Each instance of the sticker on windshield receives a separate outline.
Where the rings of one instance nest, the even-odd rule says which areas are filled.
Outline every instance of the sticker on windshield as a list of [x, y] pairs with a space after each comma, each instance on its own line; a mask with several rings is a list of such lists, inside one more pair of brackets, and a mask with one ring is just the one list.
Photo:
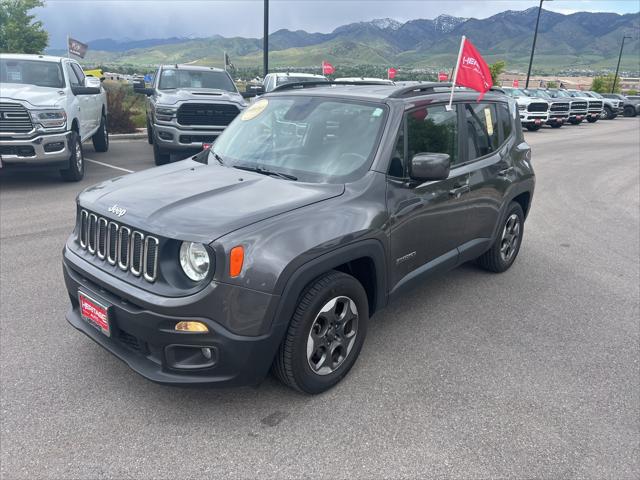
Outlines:
[[372, 115], [373, 117], [377, 117], [381, 116], [383, 112], [382, 108], [377, 108], [373, 111]]
[[487, 131], [488, 135], [493, 135], [494, 130], [493, 129], [493, 122], [492, 120], [491, 109], [488, 107], [484, 109]]
[[254, 119], [264, 111], [268, 105], [268, 99], [261, 99], [254, 103], [245, 110], [240, 117], [242, 121], [246, 121]]

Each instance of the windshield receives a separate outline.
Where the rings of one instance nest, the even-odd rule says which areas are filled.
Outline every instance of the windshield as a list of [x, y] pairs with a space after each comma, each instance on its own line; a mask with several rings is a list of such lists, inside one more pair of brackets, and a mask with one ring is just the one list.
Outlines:
[[546, 92], [538, 90], [525, 90], [525, 91], [529, 96], [534, 97], [546, 99], [552, 98]]
[[237, 91], [233, 82], [227, 73], [223, 71], [189, 70], [174, 69], [162, 69], [158, 87], [160, 90], [184, 88], [191, 89], [217, 89], [232, 92]]
[[33, 85], [44, 87], [59, 88], [64, 88], [65, 84], [63, 75], [60, 63], [34, 60], [17, 60], [0, 58], [0, 83], [11, 83]]
[[571, 98], [571, 95], [562, 90], [558, 90], [554, 91], [550, 91], [549, 93], [551, 97], [556, 98]]
[[596, 92], [588, 92], [590, 96], [594, 97], [595, 98], [603, 99], [604, 97], [600, 94]]
[[300, 77], [294, 76], [277, 76], [276, 79], [276, 85], [279, 86], [285, 84], [291, 83], [314, 82], [328, 82], [327, 78], [321, 77], [308, 77], [304, 76]]
[[296, 96], [267, 98], [260, 99], [238, 116], [216, 141], [211, 149], [209, 163], [222, 160], [226, 166], [266, 171], [288, 175], [303, 181], [317, 183], [342, 183], [360, 177], [368, 170], [386, 114], [385, 105], [325, 98]]

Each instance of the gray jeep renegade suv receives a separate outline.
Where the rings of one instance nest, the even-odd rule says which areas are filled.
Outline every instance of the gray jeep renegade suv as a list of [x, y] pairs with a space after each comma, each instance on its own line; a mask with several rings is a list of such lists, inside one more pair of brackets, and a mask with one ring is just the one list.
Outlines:
[[498, 91], [489, 92], [479, 103], [475, 91], [456, 90], [453, 110], [446, 107], [451, 87], [443, 83], [406, 86], [323, 84], [285, 85], [252, 104], [233, 121], [209, 150], [184, 161], [105, 181], [82, 192], [77, 199], [77, 224], [64, 249], [64, 275], [72, 306], [66, 320], [148, 379], [165, 384], [247, 385], [259, 383], [271, 369], [283, 383], [306, 393], [319, 393], [335, 385], [354, 365], [364, 341], [370, 316], [424, 278], [473, 260], [482, 268], [501, 273], [512, 265], [522, 244], [524, 221], [530, 208], [534, 187], [530, 146], [524, 141], [516, 103]]

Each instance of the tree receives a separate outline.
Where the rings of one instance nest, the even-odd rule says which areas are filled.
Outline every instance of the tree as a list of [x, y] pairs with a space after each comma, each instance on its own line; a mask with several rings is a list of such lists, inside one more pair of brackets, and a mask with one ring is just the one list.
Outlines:
[[0, 52], [5, 53], [18, 53], [37, 54], [42, 53], [48, 44], [48, 34], [44, 29], [41, 21], [34, 21], [35, 16], [28, 13], [34, 8], [44, 6], [44, 0], [0, 0]]
[[547, 88], [558, 88], [558, 86], [557, 82], [553, 81], [549, 81], [548, 83], [547, 81]]
[[[600, 93], [611, 93], [611, 89], [613, 85], [614, 77], [613, 73], [605, 76], [600, 76], [594, 77], [593, 82], [592, 80], [591, 90]], [[616, 82], [616, 86], [615, 93], [620, 93], [620, 77], [618, 77], [618, 81]]]
[[505, 69], [506, 65], [506, 62], [502, 60], [499, 60], [489, 66], [491, 75], [492, 81], [494, 85], [498, 85], [499, 76], [502, 74]]

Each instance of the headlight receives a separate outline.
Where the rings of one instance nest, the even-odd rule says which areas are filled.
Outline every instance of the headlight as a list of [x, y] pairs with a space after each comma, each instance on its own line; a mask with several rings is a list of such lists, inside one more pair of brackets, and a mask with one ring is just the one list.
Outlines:
[[526, 105], [518, 105], [518, 109], [521, 110], [526, 110], [527, 106], [526, 108]]
[[170, 121], [176, 113], [177, 109], [172, 107], [156, 106], [155, 111], [156, 118], [161, 121]]
[[187, 277], [194, 281], [200, 281], [204, 279], [209, 272], [212, 262], [208, 252], [203, 244], [192, 242], [183, 242], [181, 246], [179, 255], [180, 259], [180, 263], [183, 270]]
[[33, 123], [39, 124], [46, 128], [51, 128], [64, 127], [66, 124], [67, 115], [63, 109], [48, 109], [46, 110], [31, 110], [30, 115]]

